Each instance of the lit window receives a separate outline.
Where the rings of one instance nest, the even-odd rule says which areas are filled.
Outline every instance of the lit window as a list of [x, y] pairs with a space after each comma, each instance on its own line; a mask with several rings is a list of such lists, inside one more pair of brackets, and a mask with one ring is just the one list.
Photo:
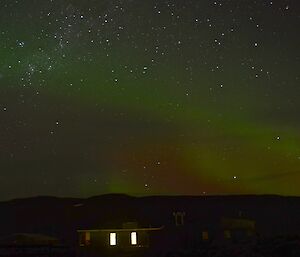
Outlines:
[[117, 244], [117, 234], [115, 233], [110, 233], [110, 245], [112, 246], [116, 246]]
[[208, 240], [209, 238], [208, 232], [207, 231], [203, 231], [202, 234], [202, 240]]
[[137, 245], [137, 233], [135, 232], [131, 232], [131, 244], [133, 245]]
[[231, 237], [231, 232], [229, 230], [225, 230], [224, 232], [224, 236], [226, 239], [230, 239]]

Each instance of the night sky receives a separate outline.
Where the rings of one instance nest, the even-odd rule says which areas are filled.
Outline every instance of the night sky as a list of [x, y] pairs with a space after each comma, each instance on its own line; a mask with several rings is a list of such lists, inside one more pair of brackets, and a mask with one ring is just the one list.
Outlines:
[[252, 194], [300, 195], [300, 11], [299, 0], [137, 0], [0, 0], [0, 200], [41, 195], [84, 197], [107, 193], [125, 193], [133, 195], [168, 194], [173, 195]]

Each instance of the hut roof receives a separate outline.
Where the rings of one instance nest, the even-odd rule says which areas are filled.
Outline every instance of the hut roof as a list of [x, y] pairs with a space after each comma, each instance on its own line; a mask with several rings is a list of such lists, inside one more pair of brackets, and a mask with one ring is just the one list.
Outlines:
[[60, 241], [56, 238], [45, 235], [39, 234], [38, 234], [18, 233], [20, 234], [14, 234], [0, 238], [0, 245], [11, 245], [15, 246], [32, 245], [48, 246], [49, 245], [58, 245]]

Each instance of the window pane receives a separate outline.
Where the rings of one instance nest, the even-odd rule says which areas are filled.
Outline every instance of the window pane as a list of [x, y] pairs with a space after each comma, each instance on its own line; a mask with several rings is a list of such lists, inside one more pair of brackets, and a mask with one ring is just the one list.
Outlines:
[[131, 232], [131, 243], [132, 245], [136, 245], [137, 243], [137, 233], [135, 232]]
[[208, 240], [209, 238], [208, 232], [207, 231], [203, 231], [202, 234], [202, 240]]
[[117, 237], [116, 233], [110, 233], [110, 244], [111, 246], [115, 246], [117, 243]]

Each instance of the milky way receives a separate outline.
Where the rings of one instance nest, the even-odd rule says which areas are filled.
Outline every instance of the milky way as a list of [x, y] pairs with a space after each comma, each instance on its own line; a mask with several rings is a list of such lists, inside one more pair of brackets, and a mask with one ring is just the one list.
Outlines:
[[124, 193], [136, 195], [167, 194], [269, 194], [300, 195], [300, 129], [299, 46], [300, 6], [297, 0], [276, 1], [142, 0], [83, 0], [2, 0], [0, 7], [0, 199], [41, 195], [75, 196], [84, 197], [105, 193]]

